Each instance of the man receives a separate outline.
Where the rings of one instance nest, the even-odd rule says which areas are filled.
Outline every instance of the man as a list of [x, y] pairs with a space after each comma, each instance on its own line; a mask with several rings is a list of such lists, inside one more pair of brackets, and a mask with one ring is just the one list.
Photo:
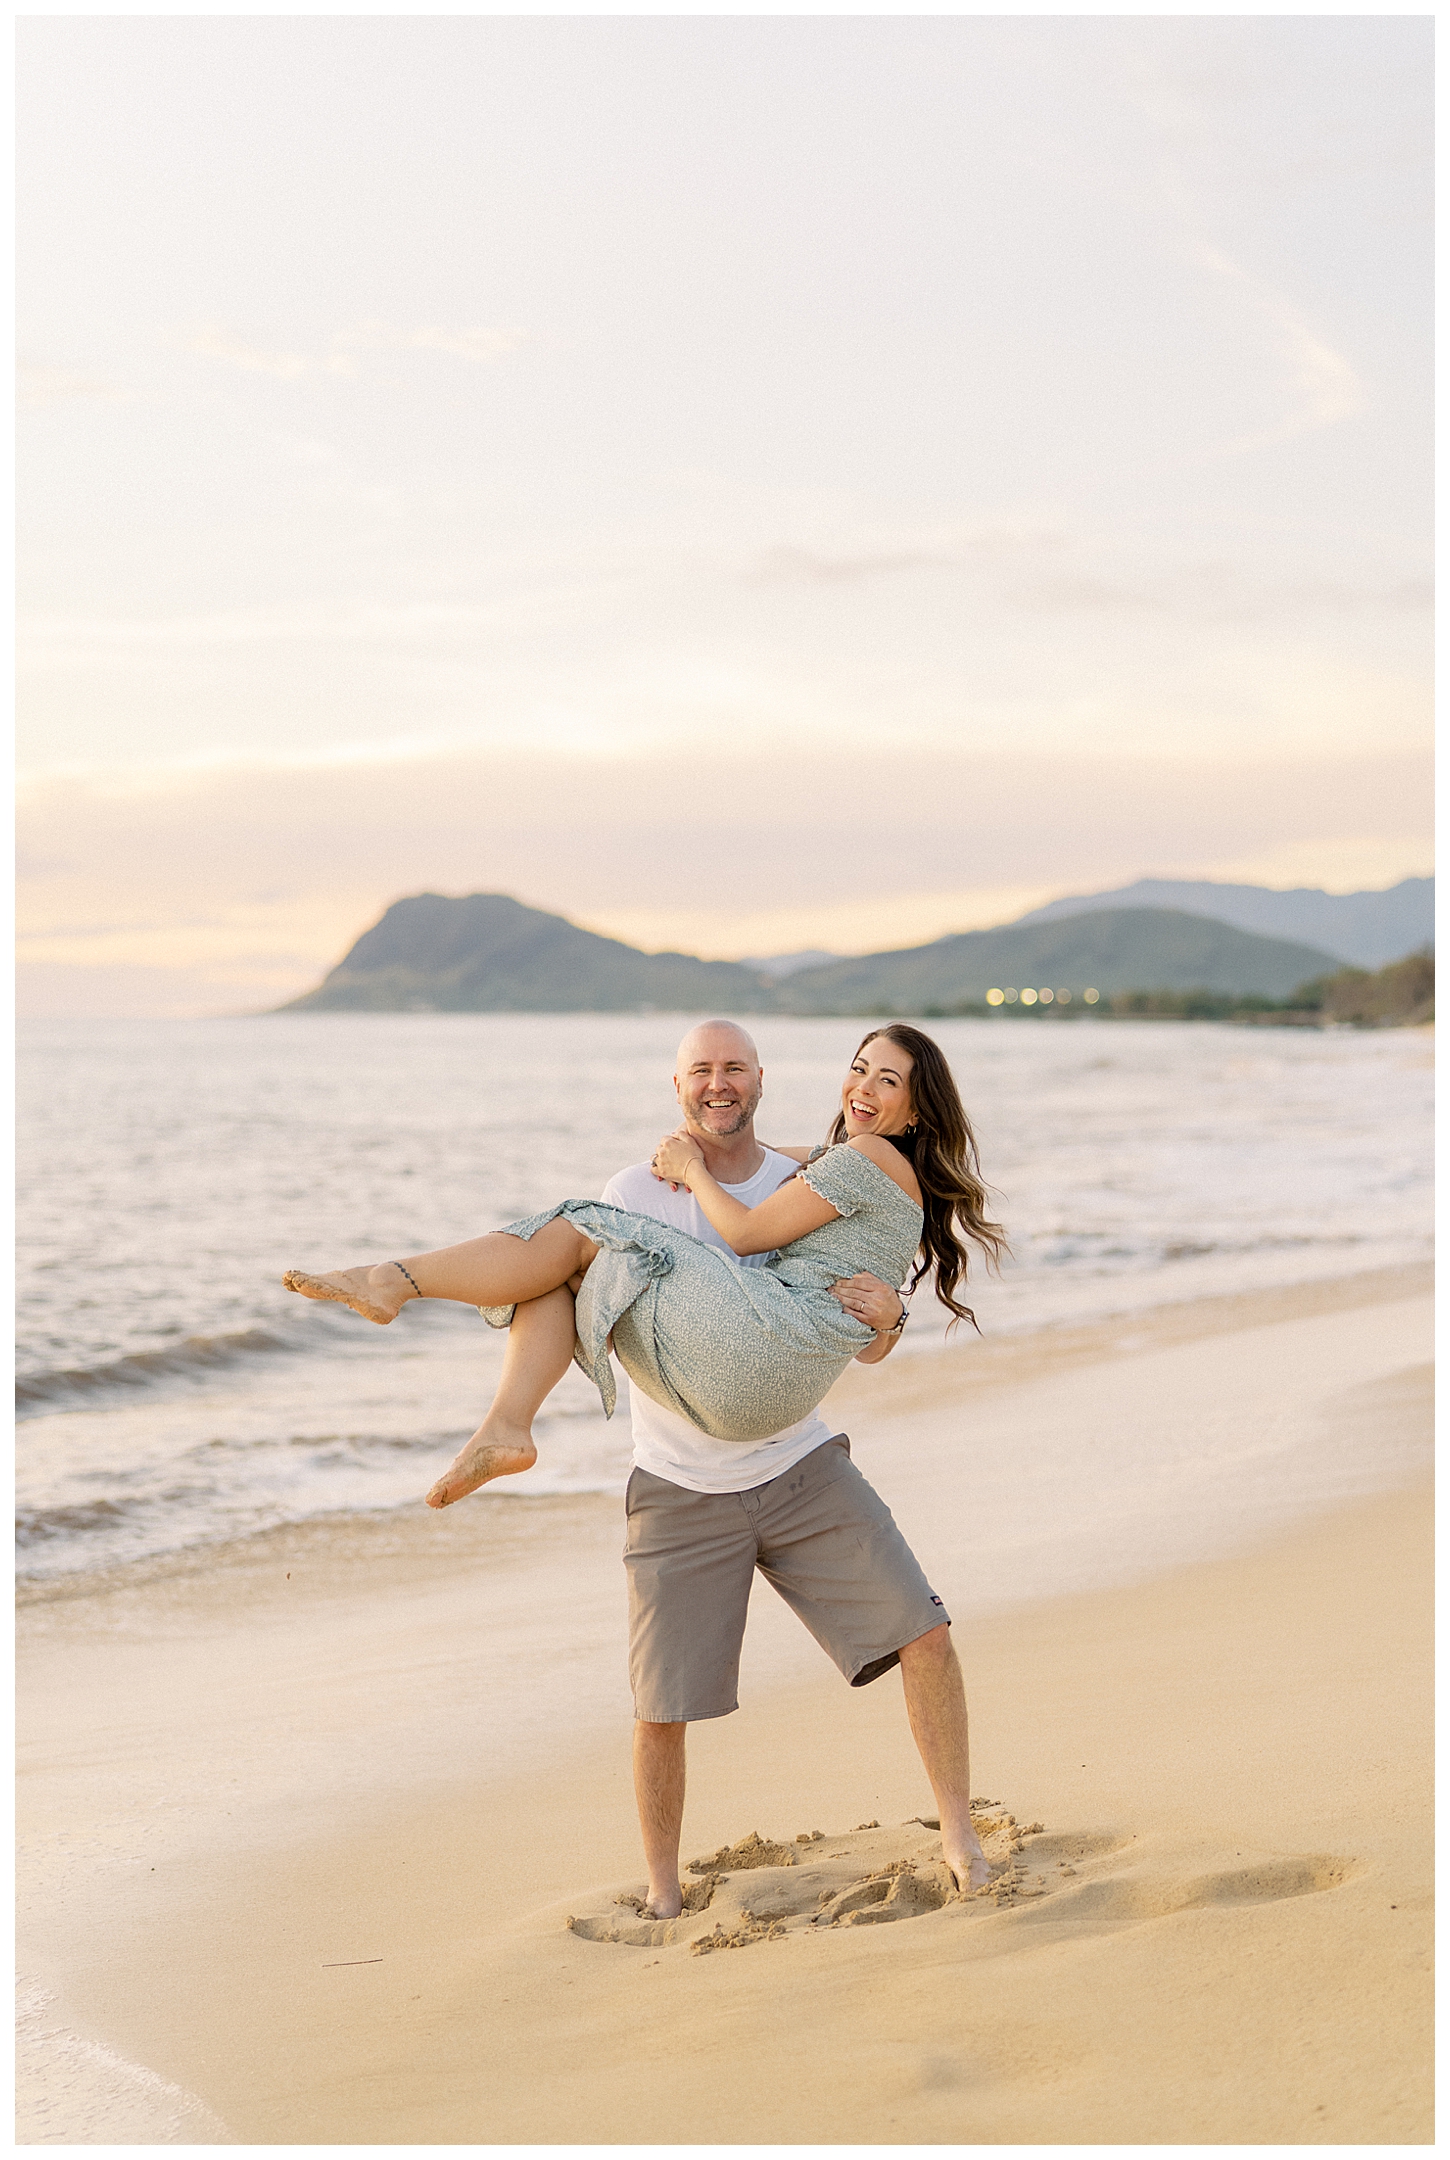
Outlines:
[[[683, 1910], [679, 1872], [687, 1725], [733, 1711], [750, 1583], [757, 1568], [794, 1609], [853, 1685], [865, 1685], [899, 1663], [910, 1726], [938, 1804], [946, 1860], [963, 1888], [984, 1884], [988, 1870], [968, 1812], [968, 1730], [964, 1689], [946, 1614], [881, 1500], [850, 1461], [848, 1441], [816, 1414], [758, 1444], [719, 1442], [637, 1390], [632, 1391], [633, 1466], [626, 1498], [635, 1789], [649, 1877], [647, 1907], [654, 1917], [672, 1918]], [[686, 1128], [716, 1179], [742, 1204], [756, 1206], [798, 1169], [795, 1159], [758, 1143], [753, 1128], [764, 1077], [752, 1038], [733, 1022], [709, 1021], [691, 1031], [679, 1046], [674, 1083]], [[641, 1162], [612, 1177], [601, 1197], [728, 1250], [687, 1189], [662, 1182]], [[899, 1340], [907, 1309], [895, 1288], [861, 1274], [835, 1286], [840, 1302], [877, 1331], [858, 1361], [878, 1363]], [[739, 1263], [763, 1265], [765, 1253]]]

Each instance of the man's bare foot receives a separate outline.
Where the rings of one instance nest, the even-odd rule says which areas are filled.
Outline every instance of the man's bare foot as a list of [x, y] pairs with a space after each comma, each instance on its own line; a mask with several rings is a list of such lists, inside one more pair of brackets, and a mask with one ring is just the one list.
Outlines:
[[964, 1841], [960, 1848], [944, 1855], [948, 1870], [960, 1895], [970, 1897], [985, 1889], [992, 1879], [992, 1868], [974, 1832], [970, 1842]]
[[467, 1443], [426, 1496], [428, 1506], [439, 1509], [463, 1498], [493, 1478], [526, 1472], [536, 1462], [537, 1452], [529, 1429], [510, 1425], [491, 1414]]
[[387, 1262], [315, 1275], [291, 1269], [282, 1278], [285, 1287], [311, 1299], [340, 1302], [379, 1325], [389, 1325], [403, 1305], [418, 1295], [396, 1262]]
[[658, 1890], [651, 1886], [646, 1896], [643, 1910], [646, 1917], [662, 1920], [668, 1920], [680, 1916], [683, 1911], [683, 1894], [680, 1886], [677, 1882], [672, 1889], [666, 1888]]

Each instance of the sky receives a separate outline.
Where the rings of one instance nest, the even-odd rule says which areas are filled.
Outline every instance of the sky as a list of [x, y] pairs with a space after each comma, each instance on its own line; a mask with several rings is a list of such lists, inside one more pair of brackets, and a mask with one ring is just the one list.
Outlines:
[[1052, 897], [1162, 875], [1355, 890], [1430, 870], [1430, 20], [1423, 17], [130, 17], [25, 18], [18, 38], [19, 686], [22, 1010], [154, 1014], [257, 1010], [311, 986], [393, 899], [411, 891], [503, 891], [634, 943], [720, 955], [879, 950], [1007, 920]]

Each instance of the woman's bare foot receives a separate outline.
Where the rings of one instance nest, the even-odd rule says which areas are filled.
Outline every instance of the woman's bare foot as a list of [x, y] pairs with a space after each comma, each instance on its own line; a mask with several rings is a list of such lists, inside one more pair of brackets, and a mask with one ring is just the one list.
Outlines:
[[425, 1500], [430, 1507], [442, 1508], [464, 1497], [496, 1477], [522, 1473], [532, 1467], [538, 1455], [529, 1429], [511, 1425], [491, 1413], [428, 1493]]
[[282, 1278], [285, 1287], [311, 1299], [340, 1302], [379, 1325], [389, 1325], [403, 1305], [418, 1295], [397, 1263], [387, 1262], [315, 1275], [291, 1269]]

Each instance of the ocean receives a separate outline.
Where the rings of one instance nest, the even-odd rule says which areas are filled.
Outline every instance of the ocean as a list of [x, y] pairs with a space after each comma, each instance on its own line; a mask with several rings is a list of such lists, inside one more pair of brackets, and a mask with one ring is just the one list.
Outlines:
[[[591, 1196], [677, 1121], [669, 1081], [679, 1016], [294, 1015], [211, 1021], [37, 1022], [22, 1027], [19, 1053], [17, 1566], [22, 1583], [53, 1581], [325, 1515], [412, 1507], [484, 1413], [504, 1340], [462, 1307], [410, 1306], [388, 1330], [284, 1292], [281, 1273], [405, 1253], [472, 1235], [568, 1195]], [[929, 1022], [957, 1072], [1013, 1253], [999, 1280], [977, 1273], [968, 1294], [986, 1336], [1049, 1328], [1223, 1292], [1242, 1292], [1428, 1259], [1431, 1247], [1432, 1048], [1428, 1035], [1083, 1020], [1038, 1023], [999, 1019]], [[507, 1504], [517, 1496], [622, 1491], [630, 1453], [627, 1387], [611, 1424], [582, 1376], [572, 1370], [538, 1420], [539, 1466], [468, 1504]], [[763, 1019], [756, 1028], [767, 1079], [756, 1131], [767, 1141], [822, 1137], [863, 1022]], [[930, 1356], [944, 1333], [925, 1287], [898, 1355]]]

